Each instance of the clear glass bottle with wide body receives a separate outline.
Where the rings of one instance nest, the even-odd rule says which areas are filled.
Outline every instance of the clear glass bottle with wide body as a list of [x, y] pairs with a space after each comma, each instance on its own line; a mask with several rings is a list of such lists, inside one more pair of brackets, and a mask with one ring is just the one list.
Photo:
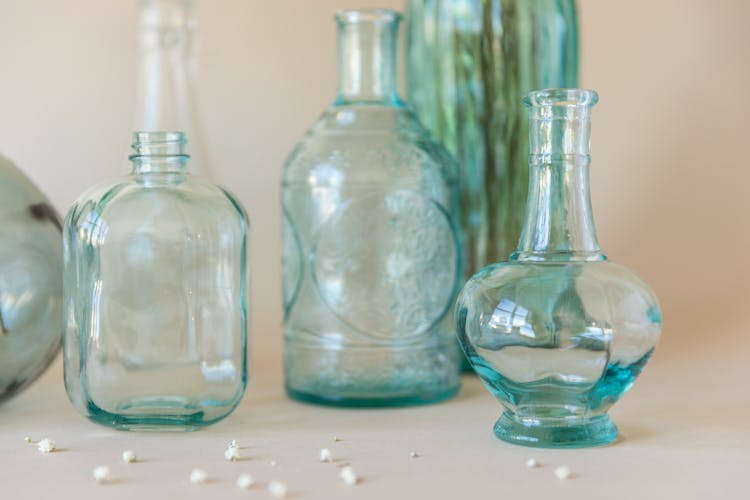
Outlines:
[[187, 172], [188, 156], [184, 153], [185, 137], [181, 132], [141, 132], [134, 135], [131, 175], [93, 188], [81, 196], [68, 211], [64, 226], [64, 349], [65, 383], [69, 398], [78, 411], [95, 422], [127, 430], [193, 430], [220, 420], [235, 408], [244, 393], [247, 379], [247, 219], [240, 203], [228, 192]]
[[527, 115], [521, 104], [522, 95], [534, 89], [578, 86], [578, 37], [576, 0], [409, 0], [407, 9], [407, 66], [408, 100], [421, 120], [458, 160], [460, 166], [462, 227], [465, 246], [465, 271], [469, 277], [485, 265], [507, 259], [517, 243], [523, 222], [528, 184], [528, 153]]
[[137, 44], [138, 54], [138, 66], [135, 111], [133, 121], [133, 130], [157, 132], [173, 130], [182, 132], [191, 140], [185, 147], [185, 152], [191, 156], [191, 173], [211, 178], [212, 173], [203, 138], [203, 133], [194, 95], [194, 84], [197, 72], [196, 35], [196, 24], [194, 10], [194, 0], [136, 0], [138, 4]]
[[399, 13], [387, 10], [340, 11], [336, 17], [339, 33], [339, 96], [291, 153], [282, 178], [283, 230], [284, 357], [286, 390], [291, 397], [308, 402], [349, 406], [383, 406], [426, 403], [447, 399], [458, 391], [460, 358], [453, 333], [451, 311], [462, 271], [460, 246], [457, 231], [457, 191], [454, 162], [441, 145], [434, 142], [396, 93], [395, 56]]
[[466, 284], [458, 300], [456, 312], [459, 340], [469, 360], [491, 393], [502, 403], [504, 411], [494, 428], [498, 438], [520, 445], [547, 447], [579, 447], [606, 444], [616, 440], [618, 430], [606, 412], [628, 390], [649, 359], [659, 339], [662, 323], [660, 307], [656, 296], [641, 279], [624, 267], [607, 261], [600, 250], [594, 226], [589, 193], [589, 145], [591, 108], [598, 100], [596, 92], [576, 89], [554, 89], [532, 92], [524, 100], [530, 111], [530, 182], [526, 219], [518, 247], [509, 262], [485, 267]]

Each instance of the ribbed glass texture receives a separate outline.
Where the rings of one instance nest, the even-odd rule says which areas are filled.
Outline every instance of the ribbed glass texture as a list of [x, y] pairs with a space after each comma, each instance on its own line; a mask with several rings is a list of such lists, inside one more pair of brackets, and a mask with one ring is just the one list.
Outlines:
[[408, 5], [408, 53], [407, 66], [408, 98], [421, 120], [457, 158], [460, 166], [462, 226], [465, 252], [465, 270], [468, 277], [489, 263], [506, 260], [517, 243], [521, 229], [528, 186], [527, 151], [527, 116], [520, 104], [523, 94], [533, 89], [576, 86], [578, 71], [578, 38], [575, 0], [409, 0]]
[[396, 94], [396, 37], [399, 14], [385, 10], [342, 11], [336, 16], [339, 33], [339, 95], [293, 151], [285, 166], [282, 183], [283, 229], [284, 359], [287, 392], [296, 399], [325, 404], [355, 406], [382, 406], [425, 403], [442, 400], [455, 394], [459, 386], [459, 352], [455, 341], [451, 309], [462, 273], [460, 248], [456, 225], [458, 195], [454, 162], [442, 146], [434, 142]]
[[37, 378], [54, 359], [59, 349], [62, 333], [62, 245], [60, 239], [61, 223], [56, 211], [40, 191], [10, 160], [0, 154], [0, 402], [12, 397]]
[[590, 112], [598, 97], [595, 92], [575, 89], [558, 89], [533, 92], [524, 100], [530, 111], [530, 181], [525, 223], [517, 250], [509, 262], [486, 267], [469, 280], [459, 297], [456, 312], [459, 340], [470, 362], [492, 394], [502, 403], [504, 410], [494, 429], [500, 439], [522, 445], [546, 447], [579, 447], [605, 444], [616, 440], [618, 430], [606, 414], [609, 408], [628, 390], [649, 359], [659, 339], [662, 325], [661, 310], [656, 296], [642, 280], [624, 267], [608, 262], [599, 247], [591, 211], [589, 189], [589, 150]]
[[247, 381], [247, 218], [239, 202], [225, 190], [187, 173], [184, 135], [179, 132], [141, 132], [134, 135], [133, 173], [117, 181], [105, 183], [86, 192], [71, 206], [64, 224], [64, 340], [65, 384], [70, 399], [79, 412], [96, 422], [122, 429], [136, 430], [167, 429], [192, 430], [226, 417], [241, 400]]

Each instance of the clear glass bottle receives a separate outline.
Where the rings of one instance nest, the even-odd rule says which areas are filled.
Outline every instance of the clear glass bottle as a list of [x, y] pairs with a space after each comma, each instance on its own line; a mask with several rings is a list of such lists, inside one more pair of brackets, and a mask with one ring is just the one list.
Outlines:
[[522, 227], [528, 186], [527, 143], [527, 115], [521, 104], [522, 95], [534, 89], [578, 86], [578, 38], [576, 0], [409, 0], [407, 10], [407, 66], [408, 100], [422, 121], [458, 160], [460, 165], [462, 228], [465, 246], [465, 271], [469, 277], [487, 264], [507, 259], [517, 243]]
[[399, 14], [389, 10], [353, 10], [339, 12], [336, 17], [339, 33], [339, 91], [336, 99], [289, 156], [282, 178], [283, 230], [284, 358], [287, 392], [292, 398], [317, 403], [352, 406], [382, 406], [427, 403], [452, 397], [459, 389], [459, 356], [450, 312], [462, 273], [460, 247], [456, 227], [457, 193], [455, 163], [440, 144], [435, 143], [396, 93], [396, 54]]
[[247, 219], [241, 204], [223, 189], [187, 173], [188, 156], [184, 153], [185, 137], [181, 132], [138, 132], [134, 134], [131, 176], [98, 186], [81, 196], [69, 210], [64, 225], [64, 349], [65, 383], [69, 397], [78, 411], [93, 421], [121, 429], [195, 429], [226, 417], [235, 407], [244, 393], [247, 377], [246, 335], [247, 269]]
[[658, 299], [644, 282], [624, 267], [607, 261], [599, 246], [591, 212], [589, 189], [589, 162], [590, 113], [598, 98], [596, 92], [576, 89], [552, 89], [529, 93], [524, 101], [530, 110], [530, 181], [526, 219], [518, 247], [509, 262], [488, 266], [473, 277], [465, 286], [457, 302], [458, 336], [465, 353], [490, 392], [501, 402], [505, 410], [495, 426], [495, 434], [502, 440], [522, 445], [545, 447], [577, 447], [601, 445], [615, 441], [618, 431], [606, 412], [631, 386], [651, 356], [660, 337], [662, 321]]
[[212, 173], [206, 153], [199, 116], [196, 110], [193, 88], [197, 67], [194, 6], [194, 0], [139, 0], [137, 36], [139, 62], [135, 111], [133, 130], [146, 131], [182, 131], [191, 141], [185, 148], [191, 159], [191, 171], [195, 174], [210, 178]]
[[58, 214], [44, 195], [10, 160], [0, 154], [0, 402], [12, 397], [36, 379], [55, 358], [59, 350], [62, 333], [62, 247], [60, 239], [61, 222]]

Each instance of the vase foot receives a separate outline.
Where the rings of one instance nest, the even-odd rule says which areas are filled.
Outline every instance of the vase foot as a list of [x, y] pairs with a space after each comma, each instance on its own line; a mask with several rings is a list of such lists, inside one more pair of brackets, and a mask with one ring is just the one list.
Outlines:
[[553, 448], [576, 448], [600, 446], [612, 443], [617, 439], [618, 429], [607, 414], [587, 419], [565, 420], [543, 420], [527, 418], [521, 418], [508, 412], [504, 412], [494, 425], [494, 433], [499, 439], [513, 444], [532, 447]]

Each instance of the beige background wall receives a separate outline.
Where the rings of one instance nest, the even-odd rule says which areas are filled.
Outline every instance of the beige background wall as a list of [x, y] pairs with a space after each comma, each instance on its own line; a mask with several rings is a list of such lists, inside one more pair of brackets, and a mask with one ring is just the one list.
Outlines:
[[[580, 0], [583, 86], [598, 90], [602, 98], [594, 116], [592, 183], [594, 208], [601, 244], [611, 259], [631, 266], [653, 286], [663, 302], [666, 334], [657, 356], [688, 356], [716, 352], [732, 341], [728, 332], [743, 332], [750, 324], [745, 314], [750, 304], [750, 228], [746, 216], [750, 210], [750, 167], [747, 163], [750, 74], [750, 3], [745, 0]], [[197, 93], [209, 152], [219, 180], [239, 195], [253, 220], [254, 310], [253, 331], [256, 357], [278, 365], [280, 340], [279, 176], [284, 157], [336, 92], [333, 13], [339, 7], [375, 6], [401, 8], [402, 0], [197, 0], [200, 41], [200, 77]], [[0, 0], [0, 151], [15, 160], [48, 194], [62, 212], [86, 186], [121, 170], [132, 119], [136, 65], [134, 45], [135, 0]]]

